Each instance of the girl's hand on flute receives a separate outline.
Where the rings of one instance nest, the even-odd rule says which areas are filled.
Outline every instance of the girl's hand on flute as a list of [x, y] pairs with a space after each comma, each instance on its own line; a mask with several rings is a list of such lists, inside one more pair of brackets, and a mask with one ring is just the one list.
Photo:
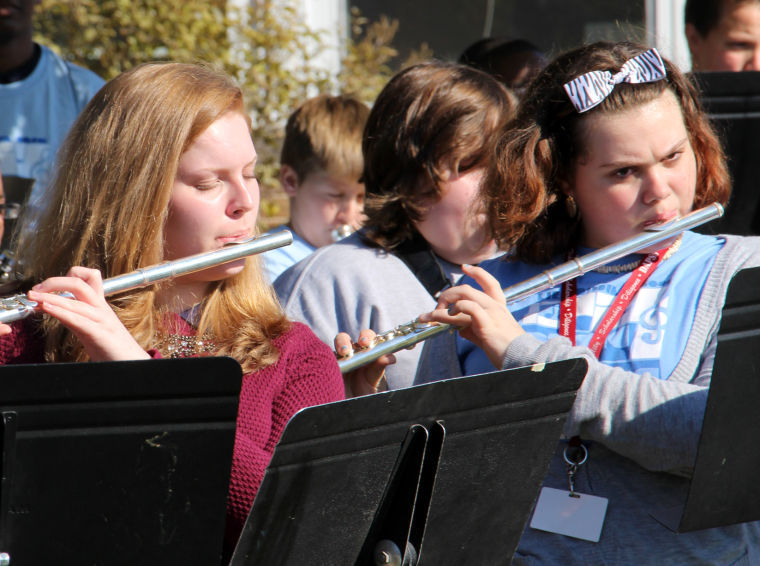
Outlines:
[[525, 333], [507, 308], [504, 294], [498, 281], [482, 268], [463, 264], [463, 271], [480, 285], [483, 291], [477, 290], [469, 285], [460, 285], [445, 290], [440, 294], [435, 311], [418, 316], [421, 322], [442, 322], [458, 327], [461, 336], [482, 348], [494, 366], [500, 368], [507, 349], [516, 337]]
[[[396, 361], [394, 354], [387, 354], [370, 363], [344, 375], [344, 380], [346, 396], [348, 398], [377, 393], [388, 389], [385, 379], [385, 368]], [[353, 350], [354, 346], [349, 334], [341, 332], [335, 337], [334, 344], [336, 355], [340, 358], [346, 358]], [[369, 329], [360, 331], [357, 343], [360, 348], [370, 348], [377, 333]]]
[[[81, 267], [72, 267], [65, 277], [52, 277], [33, 287], [28, 293], [29, 299], [39, 303], [38, 310], [56, 318], [78, 338], [92, 361], [108, 361], [142, 359], [150, 357], [139, 345], [124, 326], [106, 301], [103, 291], [102, 278], [98, 270]], [[59, 293], [70, 293], [74, 298], [63, 296]]]

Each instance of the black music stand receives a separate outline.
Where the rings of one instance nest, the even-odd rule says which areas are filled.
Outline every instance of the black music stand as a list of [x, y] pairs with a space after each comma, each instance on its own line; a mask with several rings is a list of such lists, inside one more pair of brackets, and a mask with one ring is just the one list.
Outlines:
[[0, 367], [0, 413], [2, 417], [2, 478], [0, 482], [0, 551], [9, 554], [11, 566], [51, 564], [62, 566], [189, 564], [207, 566], [221, 562], [227, 495], [242, 368], [229, 357], [104, 363], [19, 365]]
[[700, 92], [700, 99], [717, 130], [727, 156], [732, 182], [732, 194], [723, 217], [698, 228], [699, 232], [710, 234], [726, 233], [744, 235], [760, 234], [760, 162], [757, 158], [760, 153], [760, 72], [756, 71], [740, 72], [707, 72], [693, 73], [692, 77]]
[[229, 565], [279, 565], [466, 564], [508, 564], [526, 523], [577, 390], [587, 372], [586, 360], [576, 359], [462, 378], [457, 378], [303, 410], [292, 418], [279, 442]]
[[674, 531], [686, 532], [756, 520], [760, 520], [760, 483], [757, 478], [760, 467], [760, 411], [757, 404], [760, 399], [760, 267], [739, 272], [731, 281], [723, 312], [711, 382], [694, 471], [685, 505], [657, 518]]

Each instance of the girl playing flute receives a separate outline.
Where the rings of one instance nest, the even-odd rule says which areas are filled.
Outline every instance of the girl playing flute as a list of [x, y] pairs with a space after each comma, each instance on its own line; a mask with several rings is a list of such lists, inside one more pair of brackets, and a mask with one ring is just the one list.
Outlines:
[[199, 65], [169, 63], [142, 65], [110, 81], [92, 99], [73, 126], [60, 154], [57, 172], [33, 232], [27, 231], [18, 249], [25, 282], [39, 282], [28, 291], [29, 298], [38, 302], [40, 315], [0, 327], [0, 363], [125, 360], [164, 356], [229, 355], [244, 368], [228, 499], [227, 543], [232, 546], [238, 537], [275, 446], [288, 419], [302, 407], [342, 399], [344, 387], [333, 353], [306, 326], [287, 320], [264, 276], [257, 256], [221, 265], [152, 286], [105, 299], [101, 280], [168, 260], [217, 249], [255, 234], [260, 191], [255, 172], [257, 158], [240, 89], [228, 76]]
[[[690, 232], [579, 277], [575, 281], [506, 306], [501, 289], [568, 259], [639, 233], [649, 225], [667, 221], [712, 202], [726, 202], [730, 185], [720, 144], [699, 105], [693, 87], [675, 67], [653, 50], [627, 43], [599, 43], [567, 52], [548, 65], [529, 87], [514, 122], [503, 131], [482, 187], [492, 233], [509, 256], [466, 269], [462, 285], [442, 292], [435, 311], [421, 318], [462, 326], [457, 355], [465, 375], [575, 357], [586, 357], [590, 368], [577, 397], [532, 519], [537, 527], [525, 529], [513, 564], [716, 564], [727, 565], [760, 563], [760, 525], [754, 522], [677, 535], [657, 520], [665, 509], [683, 506], [695, 457], [710, 380], [721, 310], [728, 284], [738, 269], [760, 265], [760, 241], [755, 238], [705, 236]], [[601, 529], [580, 538], [546, 527], [562, 511], [570, 490], [587, 502], [606, 501], [606, 512], [589, 511]]]

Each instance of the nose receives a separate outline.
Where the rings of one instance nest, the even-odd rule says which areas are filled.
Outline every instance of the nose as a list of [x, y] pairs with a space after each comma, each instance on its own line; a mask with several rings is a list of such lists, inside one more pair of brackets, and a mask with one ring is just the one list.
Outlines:
[[355, 198], [349, 198], [341, 201], [336, 218], [336, 223], [341, 224], [348, 224], [357, 229], [361, 223], [363, 212], [363, 203]]
[[642, 195], [643, 199], [646, 204], [650, 204], [666, 198], [670, 193], [670, 188], [667, 177], [663, 171], [655, 170], [648, 173], [643, 180]]
[[241, 178], [230, 181], [228, 185], [229, 197], [229, 201], [227, 207], [227, 214], [232, 217], [239, 217], [248, 212], [255, 209], [258, 203], [258, 182], [254, 180], [248, 181], [245, 179]]
[[744, 71], [756, 71], [760, 70], [760, 44], [754, 48], [751, 54], [748, 58], [743, 68]]

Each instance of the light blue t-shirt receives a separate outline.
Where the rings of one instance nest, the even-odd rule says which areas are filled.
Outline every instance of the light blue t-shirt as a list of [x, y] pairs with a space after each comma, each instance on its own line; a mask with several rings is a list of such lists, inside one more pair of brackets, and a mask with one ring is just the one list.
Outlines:
[[90, 99], [105, 82], [94, 73], [64, 60], [45, 46], [41, 46], [41, 55], [37, 65], [31, 74], [23, 80], [7, 84], [0, 84], [0, 171], [4, 174], [36, 179], [29, 202], [38, 199], [50, 179], [57, 151], [73, 122]]
[[[720, 238], [685, 232], [679, 250], [661, 263], [639, 291], [607, 338], [599, 359], [602, 363], [637, 373], [647, 372], [656, 377], [667, 380], [680, 359], [690, 332], [697, 304], [708, 273], [724, 241]], [[578, 278], [576, 345], [587, 346], [597, 326], [632, 272], [609, 274], [590, 272]], [[509, 304], [510, 311], [526, 331], [542, 341], [558, 335], [560, 285]], [[546, 270], [547, 266], [492, 260], [480, 265], [498, 279], [504, 288], [519, 283]], [[494, 369], [482, 350], [462, 338], [457, 339], [458, 354], [466, 376]], [[634, 254], [613, 263], [624, 264], [642, 256]], [[579, 249], [578, 255], [589, 253], [590, 249]], [[462, 280], [475, 286], [471, 280]]]
[[[289, 245], [271, 250], [262, 254], [264, 265], [270, 282], [273, 283], [281, 273], [291, 266], [303, 259], [315, 251], [316, 247], [310, 244], [291, 229], [290, 230], [293, 236], [293, 242]], [[285, 224], [270, 231], [269, 233], [274, 233], [286, 229], [290, 229]]]

